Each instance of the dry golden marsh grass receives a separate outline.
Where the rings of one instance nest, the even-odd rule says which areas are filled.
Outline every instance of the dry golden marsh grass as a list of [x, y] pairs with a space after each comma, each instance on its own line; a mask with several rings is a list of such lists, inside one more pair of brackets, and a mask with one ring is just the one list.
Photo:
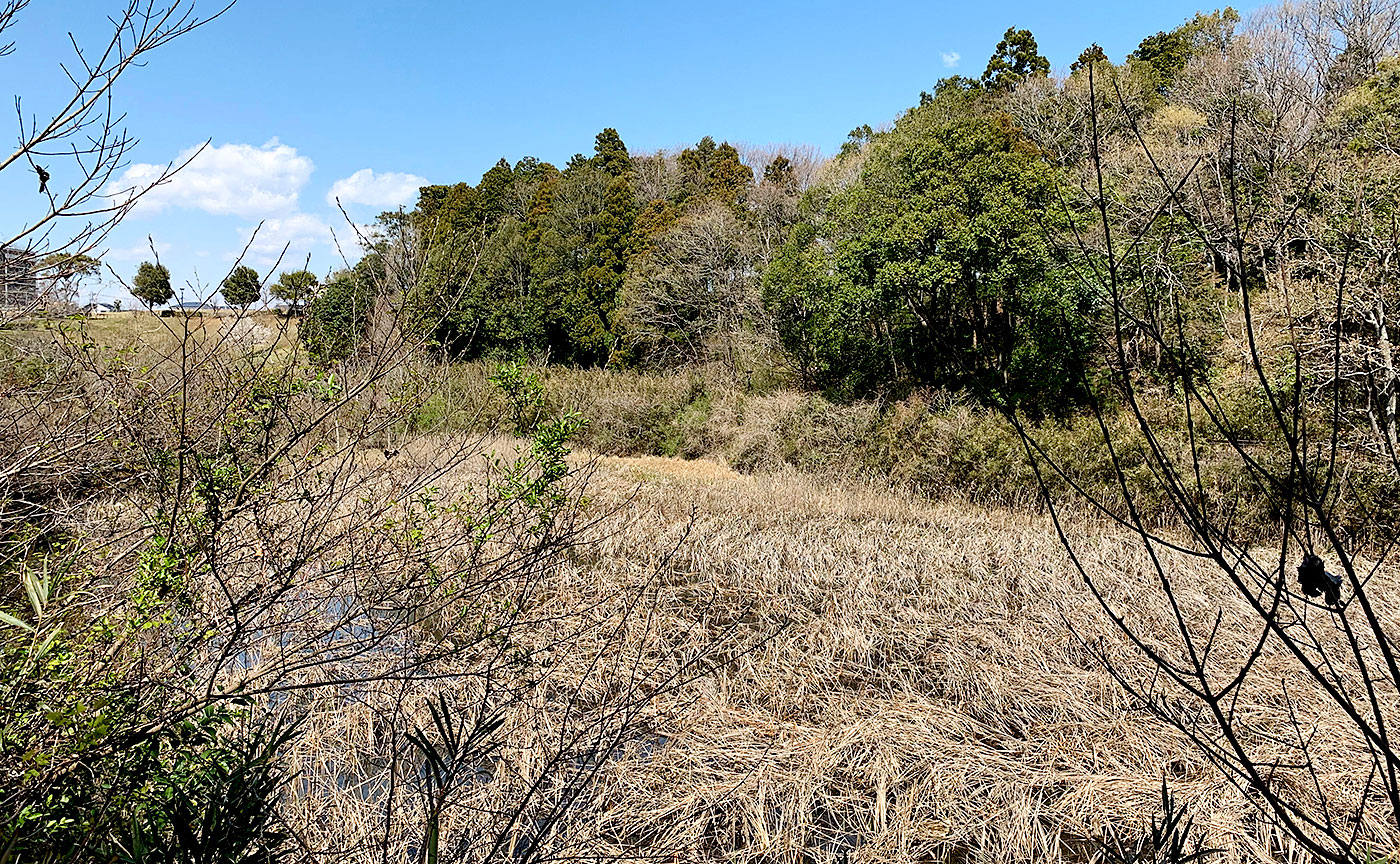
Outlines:
[[[744, 635], [697, 680], [652, 702], [653, 740], [610, 764], [591, 802], [599, 836], [643, 842], [644, 855], [679, 861], [1085, 861], [1106, 824], [1140, 833], [1154, 814], [1164, 777], [1227, 860], [1299, 860], [1289, 846], [1185, 739], [1134, 707], [1080, 639], [1132, 664], [1135, 652], [1116, 635], [1062, 549], [1049, 517], [1028, 512], [913, 499], [883, 489], [789, 473], [740, 475], [719, 462], [655, 457], [580, 459], [587, 472], [593, 535], [540, 588], [539, 628], [522, 637], [536, 660], [556, 667], [536, 685], [540, 705], [565, 678], [603, 689], [635, 659], [620, 658], [608, 672], [566, 666], [592, 661], [595, 647], [632, 644], [648, 656], [690, 652], [735, 624]], [[1244, 688], [1238, 710], [1244, 736], [1267, 752], [1272, 734], [1292, 722], [1312, 723], [1315, 746], [1333, 757], [1323, 782], [1346, 786], [1362, 781], [1341, 722], [1286, 658], [1266, 653], [1260, 673]], [[1108, 523], [1073, 517], [1067, 524], [1089, 569], [1114, 576], [1105, 587], [1112, 601], [1170, 645], [1168, 611], [1143, 603], [1154, 579], [1139, 541]], [[312, 775], [376, 750], [374, 697], [349, 705], [327, 705], [298, 751], [298, 764]], [[1251, 648], [1251, 615], [1205, 568], [1193, 582], [1189, 562], [1177, 561], [1178, 599], [1190, 619], [1207, 624], [1221, 611], [1221, 668]], [[341, 796], [306, 818], [337, 836], [375, 828], [352, 796]], [[530, 736], [549, 737], [536, 718], [530, 729], [516, 729], [504, 759], [525, 768], [536, 757]], [[614, 617], [606, 609], [645, 585], [645, 613]], [[548, 625], [553, 611], [573, 621], [566, 644]], [[622, 630], [577, 626], [579, 609]], [[442, 488], [467, 487], [475, 478], [460, 474], [441, 477]], [[1393, 575], [1381, 573], [1373, 589], [1383, 597], [1393, 588]], [[432, 459], [429, 448], [416, 448], [404, 458]]]
[[[607, 427], [586, 441], [610, 452], [639, 452], [635, 443], [684, 421], [698, 451], [719, 454], [757, 473], [740, 473], [712, 459], [575, 455], [586, 528], [562, 559], [469, 589], [472, 616], [514, 620], [499, 643], [461, 618], [452, 630], [414, 619], [427, 667], [411, 682], [388, 673], [414, 647], [407, 628], [358, 651], [359, 631], [337, 624], [349, 597], [365, 609], [418, 606], [445, 620], [455, 600], [416, 574], [427, 561], [470, 582], [481, 559], [511, 561], [527, 546], [528, 519], [472, 559], [453, 519], [425, 519], [426, 550], [397, 549], [393, 542], [417, 490], [435, 486], [440, 504], [490, 498], [489, 452], [512, 454], [522, 443], [481, 432], [429, 433], [397, 446], [398, 430], [325, 440], [339, 456], [293, 478], [308, 488], [332, 487], [318, 513], [330, 527], [299, 526], [297, 484], [270, 490], [266, 522], [232, 525], [221, 554], [239, 595], [261, 583], [264, 559], [304, 556], [295, 591], [265, 606], [260, 657], [233, 667], [272, 666], [302, 630], [307, 654], [278, 683], [305, 695], [276, 703], [308, 718], [287, 759], [296, 776], [285, 810], [306, 846], [338, 860], [382, 860], [381, 847], [409, 855], [421, 838], [421, 802], [403, 794], [393, 841], [380, 815], [396, 766], [409, 763], [403, 733], [428, 726], [426, 706], [438, 693], [471, 707], [484, 669], [508, 698], [498, 770], [462, 789], [444, 828], [449, 836], [485, 830], [520, 799], [520, 784], [545, 775], [561, 735], [678, 671], [681, 686], [656, 688], [636, 726], [644, 735], [610, 756], [567, 826], [588, 854], [684, 861], [805, 862], [1088, 861], [1106, 825], [1139, 836], [1155, 814], [1163, 777], [1229, 861], [1305, 860], [1187, 740], [1132, 703], [1092, 651], [1099, 649], [1147, 680], [1153, 672], [1111, 624], [1069, 560], [1048, 517], [1029, 508], [959, 501], [957, 462], [929, 459], [946, 492], [938, 501], [906, 494], [897, 471], [880, 484], [849, 453], [872, 426], [873, 406], [836, 407], [787, 391], [744, 399], [689, 378], [552, 372], [551, 398]], [[1327, 788], [1352, 789], [1365, 782], [1367, 760], [1348, 724], [1293, 662], [1270, 648], [1240, 691], [1235, 724], [1259, 761], [1287, 760], [1294, 724], [1304, 728]], [[1173, 652], [1172, 622], [1140, 539], [1109, 522], [1073, 514], [1066, 523], [1082, 561], [1114, 604], [1162, 650]], [[1221, 623], [1211, 665], [1225, 671], [1253, 649], [1261, 625], [1216, 569], [1178, 557], [1168, 560], [1176, 600], [1199, 632]], [[503, 401], [480, 364], [424, 373], [444, 426], [477, 427], [456, 416], [499, 417]], [[160, 358], [182, 345], [162, 318], [94, 323], [87, 335], [114, 348], [136, 344]], [[211, 343], [241, 345], [283, 321], [190, 318]], [[132, 510], [113, 500], [85, 516], [136, 532]], [[781, 454], [791, 441], [820, 456], [807, 474]], [[1392, 597], [1395, 577], [1385, 570], [1369, 583], [1372, 597]], [[339, 646], [335, 659], [316, 661], [321, 637]], [[1400, 717], [1400, 700], [1387, 691], [1380, 713]], [[1389, 825], [1367, 825], [1367, 837], [1394, 838]], [[425, 592], [421, 601], [396, 603], [400, 589]], [[675, 410], [652, 417], [645, 407], [674, 404]], [[976, 420], [960, 409], [944, 425]], [[928, 458], [925, 440], [907, 446]], [[1302, 782], [1280, 770], [1279, 785]]]

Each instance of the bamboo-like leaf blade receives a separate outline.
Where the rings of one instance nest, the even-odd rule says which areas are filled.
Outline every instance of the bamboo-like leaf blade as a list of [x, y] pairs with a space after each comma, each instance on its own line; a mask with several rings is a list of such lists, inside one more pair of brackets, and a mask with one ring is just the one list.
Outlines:
[[11, 626], [30, 632], [34, 632], [35, 627], [7, 613], [0, 611], [0, 621]]

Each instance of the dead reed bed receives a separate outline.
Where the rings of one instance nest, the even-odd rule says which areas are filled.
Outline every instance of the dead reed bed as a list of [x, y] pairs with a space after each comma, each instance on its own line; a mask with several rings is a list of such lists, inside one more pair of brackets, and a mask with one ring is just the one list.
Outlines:
[[[1165, 779], [1228, 861], [1297, 860], [1285, 840], [1187, 741], [1132, 704], [1092, 653], [1100, 650], [1133, 668], [1134, 651], [1118, 637], [1068, 561], [1047, 517], [1026, 512], [914, 499], [875, 486], [823, 480], [793, 472], [743, 476], [712, 460], [603, 457], [586, 463], [591, 533], [537, 587], [529, 624], [510, 631], [524, 665], [508, 676], [518, 698], [502, 758], [524, 777], [570, 720], [550, 705], [603, 705], [620, 687], [704, 657], [703, 673], [655, 690], [602, 770], [572, 828], [594, 853], [682, 861], [798, 862], [1085, 861], [1095, 858], [1103, 831], [1144, 832]], [[1322, 779], [1342, 789], [1362, 782], [1347, 766], [1366, 764], [1313, 686], [1281, 656], [1268, 655], [1240, 698], [1241, 728], [1264, 750], [1292, 723], [1311, 724], [1313, 745], [1327, 750], [1334, 773]], [[366, 777], [382, 764], [386, 712], [414, 701], [388, 691], [321, 707], [297, 758], [305, 783], [336, 774], [348, 760]], [[1139, 541], [1107, 523], [1077, 517], [1069, 523], [1094, 570], [1120, 573], [1109, 597], [1169, 646], [1167, 612], [1143, 603], [1153, 576]], [[1180, 559], [1182, 609], [1205, 627], [1221, 614], [1221, 668], [1251, 650], [1251, 615], [1202, 568]], [[350, 824], [373, 833], [373, 795], [351, 795], [343, 778], [305, 818], [343, 835]], [[470, 790], [461, 812], [484, 812], [506, 799], [494, 781]], [[1382, 572], [1374, 585], [1378, 597], [1393, 591], [1393, 575]], [[440, 480], [445, 489], [474, 482], [460, 472]], [[581, 703], [558, 698], [582, 692]]]

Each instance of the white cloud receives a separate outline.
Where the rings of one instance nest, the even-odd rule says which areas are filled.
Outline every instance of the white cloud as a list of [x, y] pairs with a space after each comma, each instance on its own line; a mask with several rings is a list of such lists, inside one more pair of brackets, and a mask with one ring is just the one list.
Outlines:
[[336, 268], [346, 265], [345, 257], [352, 263], [364, 250], [360, 238], [372, 239], [373, 226], [348, 223], [338, 219], [339, 224], [331, 225], [318, 216], [297, 211], [284, 217], [266, 219], [258, 226], [246, 226], [238, 230], [239, 246], [223, 255], [224, 261], [233, 262], [242, 254], [242, 263], [264, 270], [269, 268], [294, 269], [306, 265], [308, 255], [312, 256], [311, 268], [319, 272], [327, 267]]
[[[142, 197], [137, 206], [137, 212], [157, 213], [168, 207], [197, 209], [214, 214], [230, 214], [248, 218], [284, 216], [296, 212], [299, 193], [314, 169], [313, 161], [274, 138], [260, 147], [229, 143], [217, 147], [189, 148], [176, 157], [176, 166], [191, 160], [168, 181], [152, 189]], [[140, 163], [131, 166], [106, 189], [107, 194], [119, 197], [156, 181], [167, 168], [163, 165]]]
[[941, 56], [944, 67], [949, 69], [956, 68], [961, 58], [957, 52], [943, 52]]
[[365, 168], [355, 172], [350, 176], [336, 181], [326, 195], [327, 203], [335, 208], [337, 199], [344, 205], [357, 204], [388, 208], [408, 204], [417, 196], [419, 187], [427, 184], [426, 178], [407, 173], [389, 172], [377, 174], [371, 169]]
[[278, 265], [289, 268], [293, 265], [300, 266], [305, 260], [307, 254], [333, 245], [331, 228], [318, 216], [298, 212], [282, 217], [265, 219], [260, 226], [249, 226], [239, 230], [241, 244], [238, 250], [225, 255], [226, 260], [235, 260], [245, 245], [248, 249], [243, 261], [262, 267]]

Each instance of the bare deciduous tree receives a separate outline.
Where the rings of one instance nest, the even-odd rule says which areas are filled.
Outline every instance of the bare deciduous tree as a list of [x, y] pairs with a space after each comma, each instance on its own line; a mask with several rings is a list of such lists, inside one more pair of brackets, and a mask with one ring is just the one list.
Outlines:
[[[106, 42], [86, 46], [70, 35], [73, 57], [61, 67], [70, 86], [54, 103], [35, 106], [16, 93], [17, 146], [7, 154], [0, 152], [0, 171], [33, 173], [33, 195], [25, 223], [0, 234], [0, 247], [23, 255], [32, 265], [27, 278], [46, 283], [51, 266], [41, 263], [57, 253], [98, 257], [107, 235], [146, 192], [168, 181], [182, 165], [168, 164], [159, 174], [126, 188], [115, 182], [138, 142], [124, 125], [125, 115], [116, 105], [117, 83], [159, 49], [224, 14], [233, 3], [217, 6], [207, 13], [192, 0], [159, 3], [154, 0], [128, 0], [111, 18]], [[20, 20], [30, 0], [7, 0], [0, 8], [0, 37]], [[26, 314], [30, 309], [5, 309], [0, 315]], [[0, 58], [14, 50], [13, 41], [0, 48]], [[38, 305], [44, 298], [34, 296], [26, 306]]]
[[649, 254], [629, 271], [624, 303], [629, 322], [660, 359], [666, 362], [696, 362], [718, 358], [733, 367], [735, 361], [734, 340], [745, 327], [764, 333], [769, 331], [758, 287], [757, 255], [746, 230], [730, 206], [717, 202], [707, 202], [686, 215], [654, 241]]
[[[1117, 494], [1095, 495], [1075, 481], [1073, 467], [1050, 457], [1034, 429], [1017, 421], [1068, 551], [1130, 651], [1098, 642], [1087, 645], [1142, 707], [1183, 733], [1262, 813], [1260, 847], [1285, 858], [1360, 862], [1400, 838], [1400, 755], [1391, 736], [1400, 717], [1400, 682], [1393, 605], [1371, 592], [1379, 575], [1392, 567], [1397, 535], [1371, 477], [1395, 471], [1389, 431], [1394, 382], [1390, 354], [1393, 231], [1368, 210], [1356, 173], [1374, 169], [1343, 156], [1329, 124], [1328, 80], [1346, 47], [1314, 45], [1279, 63], [1277, 22], [1262, 21], [1225, 55], [1198, 58], [1169, 105], [1150, 118], [1133, 111], [1109, 69], [1089, 69], [1085, 160], [1063, 200], [1078, 229], [1066, 250], [1075, 272], [1103, 297], [1111, 375], [1092, 405], [1116, 474]], [[1151, 597], [1122, 597], [1110, 573], [1093, 571], [1061, 515], [1052, 484], [1136, 534], [1155, 569], [1159, 590]], [[1376, 56], [1390, 50], [1385, 4], [1320, 5], [1280, 13], [1306, 30], [1325, 22]], [[1204, 278], [1219, 286], [1220, 343], [1204, 347], [1192, 330], [1183, 288]], [[1250, 506], [1272, 518], [1276, 530], [1261, 534], [1244, 528], [1235, 515]], [[1294, 671], [1282, 681], [1259, 672], [1262, 658], [1287, 658]], [[1204, 579], [1223, 585], [1231, 605], [1214, 607], [1197, 586]], [[1148, 377], [1135, 358], [1147, 344], [1156, 352], [1162, 372]], [[1149, 516], [1145, 488], [1165, 494], [1168, 518]], [[1173, 639], [1148, 638], [1149, 621], [1170, 623]], [[1273, 713], [1246, 712], [1239, 706], [1272, 697]], [[1140, 296], [1151, 289], [1163, 301], [1146, 313]], [[1236, 473], [1230, 488], [1211, 481], [1224, 467]], [[1135, 156], [1110, 156], [1127, 141]]]

